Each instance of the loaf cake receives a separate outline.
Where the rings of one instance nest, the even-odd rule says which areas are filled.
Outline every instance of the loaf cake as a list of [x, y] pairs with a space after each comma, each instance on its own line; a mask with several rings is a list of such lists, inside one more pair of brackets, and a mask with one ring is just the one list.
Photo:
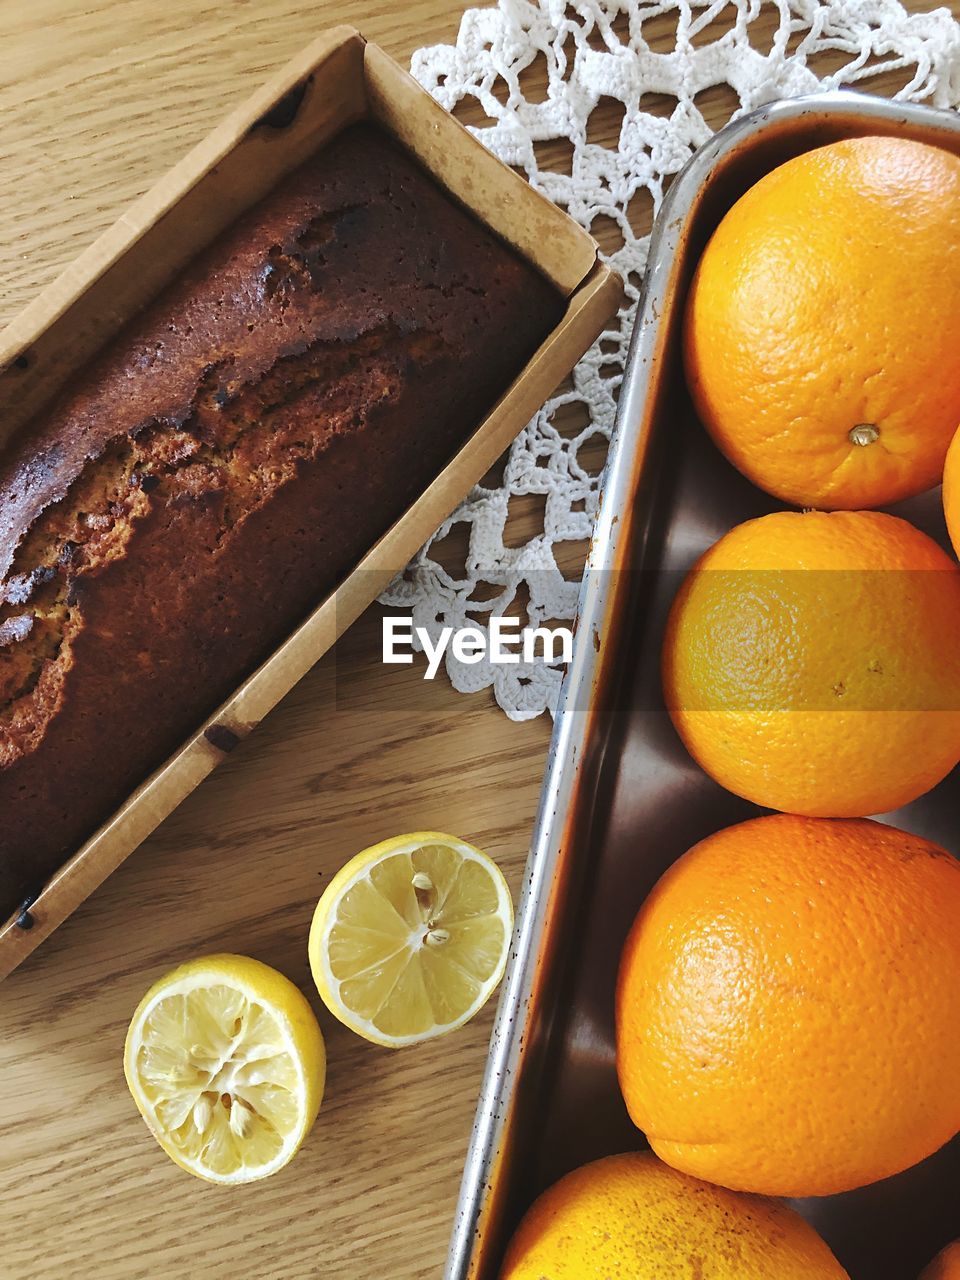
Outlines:
[[4, 916], [40, 890], [49, 875], [332, 589], [440, 471], [559, 319], [565, 303], [551, 285], [447, 196], [395, 142], [369, 124], [346, 129], [199, 256], [8, 449], [0, 465], [0, 912]]

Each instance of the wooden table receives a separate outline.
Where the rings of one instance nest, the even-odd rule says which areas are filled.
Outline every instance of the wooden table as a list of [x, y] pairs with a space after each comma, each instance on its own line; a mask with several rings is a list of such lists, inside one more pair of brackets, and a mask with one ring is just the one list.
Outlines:
[[[443, 683], [423, 684], [420, 667], [383, 668], [379, 661], [379, 613], [372, 608], [259, 729], [0, 990], [0, 1274], [7, 1279], [260, 1277], [264, 1280], [412, 1280], [440, 1273], [492, 1017], [492, 1006], [455, 1037], [394, 1054], [363, 1043], [322, 1012], [330, 1063], [326, 1100], [315, 1131], [293, 1165], [272, 1180], [239, 1191], [209, 1187], [179, 1172], [153, 1144], [122, 1082], [121, 1050], [126, 1024], [142, 992], [163, 970], [200, 951], [235, 950], [263, 958], [311, 992], [304, 940], [315, 901], [332, 872], [363, 845], [404, 830], [431, 827], [459, 833], [497, 856], [516, 887], [527, 849], [549, 733], [547, 721], [510, 724], [486, 694], [462, 698]], [[314, 0], [0, 0], [0, 158], [0, 322], [5, 322], [233, 105], [325, 26], [352, 21], [405, 64], [415, 46], [454, 39], [459, 18], [458, 0]], [[727, 91], [706, 94], [710, 123], [722, 123], [735, 105]], [[672, 47], [671, 24], [661, 21], [663, 47]], [[518, 539], [535, 514], [520, 510]]]

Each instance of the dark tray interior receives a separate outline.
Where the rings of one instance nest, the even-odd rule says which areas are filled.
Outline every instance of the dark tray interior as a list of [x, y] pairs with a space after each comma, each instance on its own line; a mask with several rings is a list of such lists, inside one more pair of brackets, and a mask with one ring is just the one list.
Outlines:
[[[666, 613], [683, 571], [730, 526], [778, 507], [742, 479], [718, 453], [694, 417], [685, 393], [676, 395], [673, 443], [662, 468], [645, 564], [634, 564], [634, 610], [622, 646], [622, 680], [608, 719], [587, 848], [579, 851], [591, 870], [578, 895], [565, 943], [574, 962], [557, 1005], [544, 1094], [528, 1176], [535, 1193], [569, 1170], [599, 1156], [645, 1145], [626, 1113], [616, 1080], [613, 996], [621, 947], [637, 909], [662, 872], [694, 843], [720, 828], [765, 812], [721, 789], [691, 761], [670, 723], [659, 690], [659, 656]], [[939, 1153], [902, 1175], [845, 1195], [807, 1200], [797, 1206], [820, 1230], [854, 1280], [907, 1280], [960, 1231], [960, 1136]], [[890, 816], [891, 821], [957, 851], [957, 816], [960, 811], [960, 770], [924, 798]], [[895, 509], [943, 542], [945, 538], [938, 492]]]

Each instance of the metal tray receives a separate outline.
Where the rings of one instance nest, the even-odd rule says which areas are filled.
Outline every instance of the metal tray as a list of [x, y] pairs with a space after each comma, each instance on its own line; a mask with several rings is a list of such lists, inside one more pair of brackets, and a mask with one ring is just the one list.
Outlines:
[[[698, 555], [734, 524], [782, 506], [750, 485], [718, 454], [694, 416], [679, 366], [678, 328], [691, 272], [713, 228], [732, 203], [767, 171], [794, 155], [842, 137], [874, 133], [912, 137], [960, 152], [960, 118], [950, 113], [843, 92], [772, 104], [728, 126], [695, 155], [668, 193], [654, 231], [646, 280], [619, 403], [619, 425], [580, 601], [578, 639], [556, 722], [509, 966], [493, 1034], [445, 1272], [447, 1280], [494, 1280], [510, 1233], [536, 1195], [564, 1172], [596, 1157], [645, 1145], [622, 1104], [615, 1073], [614, 984], [621, 946], [640, 903], [664, 870], [696, 840], [760, 811], [716, 786], [686, 755], [663, 707], [659, 684], [659, 650], [666, 611], [681, 576]], [[917, 1168], [859, 1191], [797, 1204], [824, 1236], [854, 1280], [906, 1280], [960, 1231], [960, 1142], [959, 1138]], [[941, 787], [890, 818], [958, 852], [959, 769]], [[946, 541], [937, 491], [896, 508], [939, 540]]]

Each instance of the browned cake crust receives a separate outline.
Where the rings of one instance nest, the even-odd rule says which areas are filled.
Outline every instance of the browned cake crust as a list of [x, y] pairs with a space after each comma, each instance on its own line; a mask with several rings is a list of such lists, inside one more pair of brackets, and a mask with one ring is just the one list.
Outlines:
[[37, 890], [51, 873], [332, 588], [440, 470], [558, 319], [564, 303], [550, 285], [444, 195], [394, 143], [368, 125], [348, 129], [209, 248], [24, 436], [0, 467], [0, 915]]

